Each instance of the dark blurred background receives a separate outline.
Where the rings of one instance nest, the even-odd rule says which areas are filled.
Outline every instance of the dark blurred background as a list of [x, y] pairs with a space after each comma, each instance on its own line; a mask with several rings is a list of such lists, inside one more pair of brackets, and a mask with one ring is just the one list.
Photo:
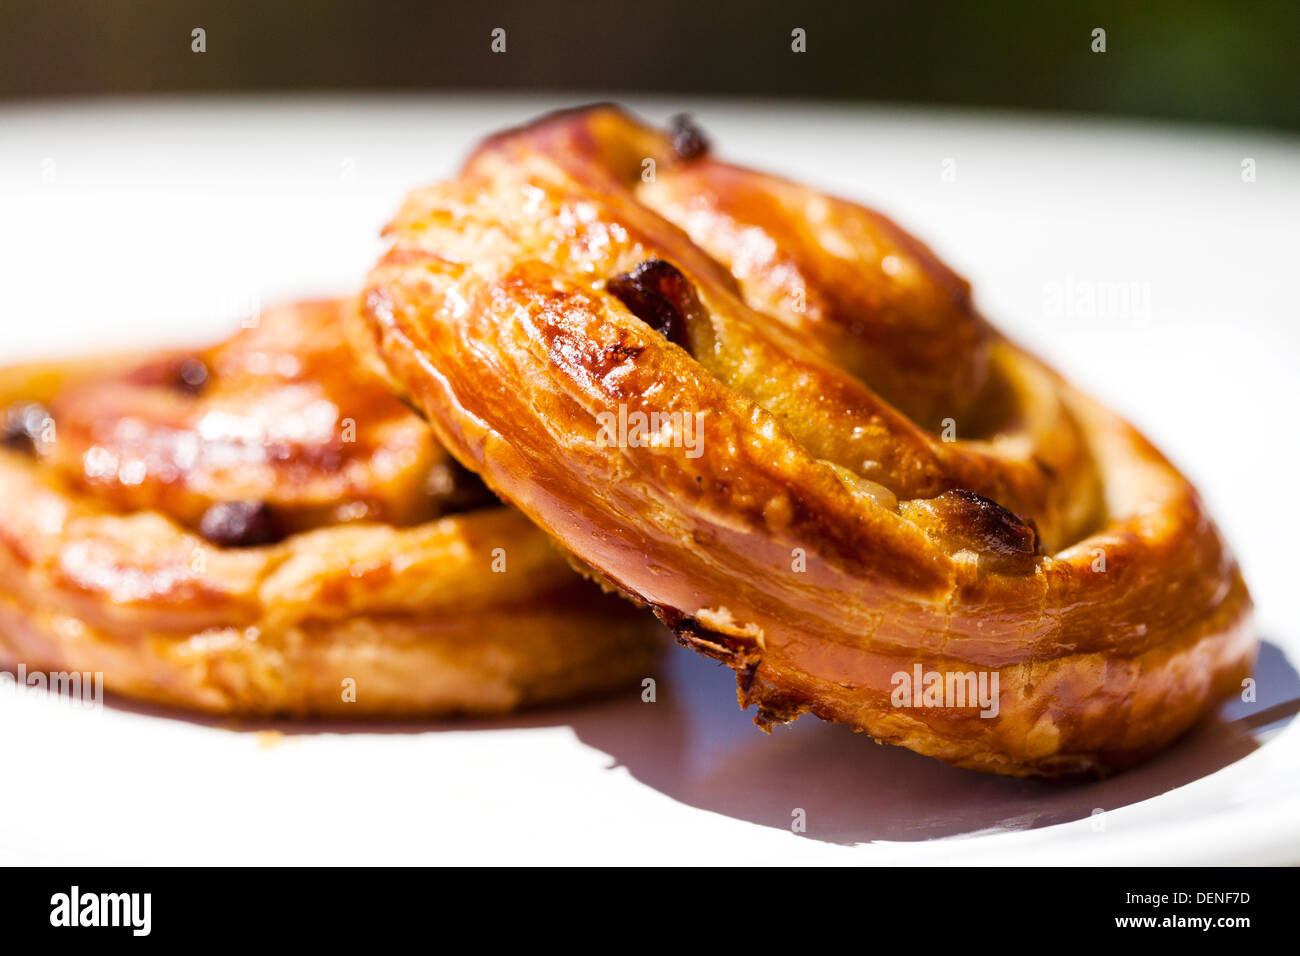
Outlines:
[[[640, 0], [617, 2], [486, 0], [453, 3], [248, 0], [0, 0], [0, 97], [11, 100], [56, 96], [244, 91], [480, 90], [675, 93], [807, 98], [1087, 112], [1300, 129], [1300, 2], [1211, 2], [1207, 0], [1103, 0], [1077, 3], [1021, 0], [914, 2], [883, 0], [829, 3], [771, 2], [767, 0]], [[805, 29], [807, 53], [791, 53], [791, 30]], [[506, 29], [506, 53], [491, 52], [491, 30]], [[206, 31], [206, 53], [191, 52], [192, 29]], [[1092, 52], [1094, 28], [1106, 30], [1106, 52]]]

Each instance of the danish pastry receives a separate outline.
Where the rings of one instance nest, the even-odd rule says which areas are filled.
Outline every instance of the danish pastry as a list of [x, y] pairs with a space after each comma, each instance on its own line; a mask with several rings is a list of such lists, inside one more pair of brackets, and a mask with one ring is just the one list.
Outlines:
[[610, 106], [561, 113], [490, 138], [469, 157], [459, 178], [413, 191], [387, 230], [392, 245], [368, 278], [362, 313], [391, 378], [423, 412], [453, 454], [605, 580], [656, 611], [683, 643], [736, 669], [741, 706], [756, 705], [760, 727], [810, 713], [960, 766], [1009, 775], [1062, 775], [1122, 768], [1168, 743], [1247, 677], [1257, 648], [1250, 599], [1237, 565], [1191, 484], [1136, 431], [999, 333], [974, 309], [968, 285], [917, 240], [880, 214], [788, 181], [714, 160], [703, 135], [686, 121], [663, 133]]
[[343, 331], [339, 302], [310, 302], [268, 311], [254, 327], [207, 351], [122, 356], [11, 368], [0, 374], [0, 661], [35, 672], [102, 672], [104, 687], [131, 697], [210, 712], [255, 715], [414, 716], [497, 713], [607, 690], [645, 676], [659, 638], [643, 615], [577, 576], [542, 532], [490, 494], [434, 441], [426, 423], [362, 368]]

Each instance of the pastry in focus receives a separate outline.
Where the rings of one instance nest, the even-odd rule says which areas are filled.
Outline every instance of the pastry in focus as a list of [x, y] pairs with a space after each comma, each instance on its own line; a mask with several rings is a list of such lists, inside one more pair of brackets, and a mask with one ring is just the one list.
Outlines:
[[687, 121], [660, 132], [609, 106], [561, 113], [490, 138], [472, 154], [458, 178], [411, 192], [387, 231], [392, 246], [368, 278], [362, 312], [389, 377], [427, 417], [450, 452], [608, 583], [655, 611], [684, 644], [736, 669], [741, 706], [756, 705], [760, 727], [811, 713], [962, 767], [1003, 774], [1053, 776], [1120, 769], [1161, 749], [1242, 684], [1258, 649], [1250, 598], [1237, 565], [1192, 485], [1134, 429], [999, 333], [974, 309], [968, 285], [920, 242], [880, 214], [794, 183], [713, 159], [705, 137]]
[[0, 371], [0, 664], [33, 672], [102, 672], [106, 689], [141, 700], [221, 714], [356, 717], [492, 714], [610, 691], [644, 678], [660, 639], [653, 621], [576, 575], [546, 537], [518, 512], [503, 505], [439, 446], [425, 422], [367, 371], [347, 340], [340, 302], [308, 302], [267, 311], [258, 322], [215, 348], [26, 365]]

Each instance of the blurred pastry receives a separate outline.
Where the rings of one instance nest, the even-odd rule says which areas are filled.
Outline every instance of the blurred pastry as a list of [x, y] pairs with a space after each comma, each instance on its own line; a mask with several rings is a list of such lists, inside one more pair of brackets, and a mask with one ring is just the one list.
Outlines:
[[427, 424], [368, 373], [346, 340], [340, 302], [308, 302], [267, 311], [257, 324], [212, 349], [36, 364], [0, 371], [0, 663], [32, 672], [100, 672], [110, 692], [206, 712], [254, 715], [401, 717], [497, 713], [609, 691], [644, 677], [660, 637], [653, 622], [572, 572], [565, 557], [520, 513], [503, 505], [434, 441]]

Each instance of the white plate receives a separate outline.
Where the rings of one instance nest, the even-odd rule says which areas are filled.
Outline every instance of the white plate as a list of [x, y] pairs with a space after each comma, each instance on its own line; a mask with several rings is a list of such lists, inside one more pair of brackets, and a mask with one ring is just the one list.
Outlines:
[[[956, 770], [807, 718], [764, 737], [736, 707], [730, 674], [678, 648], [663, 662], [656, 704], [628, 698], [500, 722], [390, 727], [281, 728], [283, 737], [116, 704], [98, 712], [77, 711], [48, 698], [0, 694], [0, 760], [8, 771], [0, 803], [0, 859], [9, 862], [115, 863], [784, 862], [897, 863], [966, 862], [1119, 863], [1300, 862], [1300, 726], [1290, 719], [1300, 695], [1300, 630], [1294, 625], [1291, 541], [1300, 540], [1295, 494], [1299, 323], [1294, 289], [1300, 197], [1300, 145], [1268, 133], [957, 114], [673, 101], [633, 101], [653, 120], [689, 107], [729, 158], [791, 174], [879, 206], [925, 239], [974, 282], [978, 304], [997, 322], [1138, 423], [1197, 480], [1242, 560], [1266, 636], [1257, 704], [1235, 703], [1153, 763], [1108, 781], [1077, 786], [1006, 780]], [[444, 98], [167, 101], [0, 109], [0, 361], [100, 347], [216, 339], [252, 304], [349, 291], [381, 248], [376, 233], [407, 187], [447, 174], [478, 136], [564, 100]], [[794, 810], [806, 811], [807, 833], [790, 832]], [[1243, 182], [1242, 160], [1253, 158], [1257, 181]], [[1087, 295], [1101, 293], [1107, 306], [1089, 309]]]

